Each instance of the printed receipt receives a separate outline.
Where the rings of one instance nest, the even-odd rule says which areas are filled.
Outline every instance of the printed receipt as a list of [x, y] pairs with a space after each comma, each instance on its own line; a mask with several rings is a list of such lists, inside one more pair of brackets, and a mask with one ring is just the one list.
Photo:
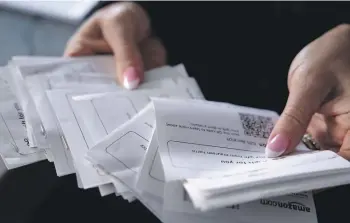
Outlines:
[[[107, 135], [103, 140], [87, 152], [87, 156], [92, 162], [101, 166], [108, 172], [117, 176], [126, 173], [130, 175], [137, 173], [141, 165], [151, 137], [155, 118], [153, 110], [145, 110], [145, 106], [149, 103], [151, 97], [159, 97], [163, 96], [170, 97], [188, 98], [190, 97], [185, 90], [176, 85], [167, 89], [163, 89], [133, 92], [127, 93], [111, 93], [102, 95], [101, 99], [95, 98], [95, 100], [103, 100], [104, 103], [113, 104], [114, 99], [127, 98], [125, 106], [123, 106], [124, 110], [119, 109], [119, 113], [125, 113], [121, 117], [126, 116], [124, 122], [130, 124], [124, 128], [124, 123], [119, 127], [113, 125], [113, 131], [110, 133], [103, 123], [103, 118], [95, 117], [93, 112], [86, 113], [89, 104], [87, 100], [79, 102], [83, 105], [85, 116], [81, 116], [84, 120], [85, 124], [94, 135], [99, 131], [99, 135], [103, 134]], [[108, 112], [106, 115], [106, 120], [113, 120], [107, 116], [112, 114]], [[131, 120], [128, 116], [134, 113], [136, 114]], [[134, 183], [127, 182], [129, 185]], [[90, 109], [92, 112], [91, 105], [90, 103]], [[83, 114], [82, 109], [80, 113]], [[142, 121], [138, 121], [140, 118]], [[104, 131], [107, 131], [108, 135]]]
[[186, 100], [188, 101], [156, 99], [153, 102], [155, 107], [158, 136], [159, 150], [163, 163], [165, 171], [165, 176], [167, 181], [182, 179], [204, 175], [219, 173], [230, 168], [257, 164], [266, 162], [264, 151], [269, 134], [278, 117], [277, 113], [270, 111], [250, 108], [222, 103], [217, 103], [202, 101]]
[[29, 143], [27, 136], [25, 117], [24, 116], [23, 111], [17, 100], [15, 96], [11, 91], [10, 87], [5, 79], [2, 79], [3, 76], [7, 75], [6, 70], [1, 69], [0, 72], [0, 154], [4, 161], [7, 168], [10, 169], [40, 161], [45, 159], [45, 155], [44, 151], [36, 148], [30, 148]]
[[[152, 106], [149, 105], [133, 118], [111, 133], [106, 138], [101, 141], [87, 153], [88, 159], [92, 162], [99, 165], [106, 171], [124, 182], [141, 202], [160, 213], [157, 216], [165, 222], [175, 222], [174, 219], [184, 222], [252, 222], [278, 222], [282, 220], [291, 221], [292, 217], [301, 221], [311, 223], [317, 222], [315, 210], [311, 193], [302, 193], [299, 195], [282, 197], [245, 204], [232, 206], [217, 210], [205, 213], [194, 210], [171, 210], [165, 202], [169, 199], [183, 199], [184, 197], [174, 193], [165, 199], [160, 191], [159, 196], [149, 196], [153, 193], [143, 193], [149, 191], [139, 189], [136, 183], [138, 175], [143, 175], [144, 168], [140, 169], [141, 166], [148, 165], [147, 176], [159, 182], [158, 186], [162, 192], [165, 182], [162, 166], [159, 158], [157, 158], [158, 144], [158, 138], [153, 125], [150, 123], [154, 122], [154, 112]], [[292, 211], [286, 208], [279, 208], [278, 204], [284, 205], [290, 202], [300, 203], [306, 207], [305, 211]], [[146, 152], [149, 161], [143, 161], [143, 157]], [[187, 200], [186, 207], [190, 207], [191, 203]], [[146, 186], [151, 187], [156, 184]], [[264, 216], [263, 220], [260, 219]]]

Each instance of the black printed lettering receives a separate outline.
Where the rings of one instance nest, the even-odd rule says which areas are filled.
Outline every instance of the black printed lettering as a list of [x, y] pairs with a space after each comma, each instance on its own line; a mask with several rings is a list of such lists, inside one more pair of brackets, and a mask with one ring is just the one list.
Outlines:
[[147, 149], [145, 145], [140, 145], [140, 147], [146, 151]]
[[293, 210], [293, 211], [306, 212], [310, 213], [311, 212], [311, 208], [306, 206], [306, 205], [296, 202], [289, 202], [275, 201], [267, 199], [261, 199], [260, 202], [260, 204], [264, 205], [268, 205], [269, 206], [281, 208]]
[[27, 146], [29, 146], [29, 142], [28, 138], [24, 138], [24, 142], [25, 142]]

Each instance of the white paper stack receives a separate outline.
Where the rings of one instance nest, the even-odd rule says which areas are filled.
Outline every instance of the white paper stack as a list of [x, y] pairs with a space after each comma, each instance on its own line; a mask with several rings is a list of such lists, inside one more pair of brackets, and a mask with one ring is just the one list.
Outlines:
[[280, 222], [297, 221], [311, 223], [318, 222], [312, 193], [307, 191], [349, 183], [350, 167], [349, 163], [331, 151], [312, 152], [300, 144], [292, 155], [276, 159], [266, 159], [264, 154], [267, 138], [278, 116], [275, 112], [223, 103], [206, 101], [195, 79], [188, 76], [185, 67], [181, 64], [173, 67], [165, 66], [146, 72], [144, 82], [137, 90], [129, 91], [117, 85], [114, 79], [115, 71], [114, 58], [107, 56], [77, 58], [29, 57], [15, 57], [1, 70], [0, 81], [1, 118], [0, 123], [0, 153], [8, 169], [19, 167], [46, 159], [54, 164], [58, 177], [75, 173], [79, 188], [85, 189], [98, 188], [102, 196], [113, 194], [131, 202], [137, 199], [163, 222]]

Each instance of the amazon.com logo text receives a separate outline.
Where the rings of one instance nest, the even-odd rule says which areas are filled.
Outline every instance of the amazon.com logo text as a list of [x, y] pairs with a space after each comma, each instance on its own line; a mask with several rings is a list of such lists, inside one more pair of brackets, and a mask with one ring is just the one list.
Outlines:
[[297, 202], [287, 202], [275, 201], [267, 199], [261, 199], [260, 202], [263, 205], [267, 205], [276, 207], [280, 208], [289, 209], [294, 211], [307, 212], [311, 212], [311, 209], [305, 205], [301, 203]]

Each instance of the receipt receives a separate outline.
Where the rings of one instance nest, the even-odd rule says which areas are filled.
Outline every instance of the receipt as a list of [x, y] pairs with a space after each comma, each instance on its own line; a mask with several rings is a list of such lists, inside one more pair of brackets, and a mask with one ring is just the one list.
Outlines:
[[46, 94], [46, 90], [63, 89], [86, 89], [87, 88], [93, 90], [93, 89], [102, 91], [107, 88], [118, 90], [120, 88], [115, 85], [103, 85], [99, 84], [93, 85], [88, 85], [82, 84], [78, 85], [74, 88], [72, 88], [69, 84], [58, 87], [53, 87], [53, 85], [48, 83], [48, 76], [42, 75], [34, 75], [26, 78], [27, 89], [28, 88], [36, 107], [42, 123], [42, 129], [44, 133], [49, 145], [49, 149], [52, 154], [55, 165], [57, 175], [61, 176], [69, 174], [74, 173], [74, 168], [70, 154], [65, 147], [65, 141], [62, 131], [59, 127], [58, 122], [52, 107], [48, 99]]
[[91, 147], [93, 142], [86, 140], [87, 133], [82, 131], [82, 127], [83, 123], [79, 116], [77, 116], [72, 106], [72, 101], [71, 97], [79, 92], [82, 93], [93, 93], [88, 89], [83, 90], [61, 90], [47, 91], [47, 95], [49, 99], [54, 111], [57, 118], [58, 122], [66, 141], [66, 148], [71, 154], [76, 172], [80, 179], [83, 187], [85, 189], [109, 183], [109, 178], [100, 173], [92, 166], [84, 162], [83, 156], [87, 149]]
[[[98, 94], [89, 94], [73, 97], [74, 102], [73, 103], [78, 115], [84, 121], [84, 125], [87, 129], [87, 131], [92, 139], [98, 141], [127, 121], [137, 114], [149, 102], [151, 96], [167, 96], [169, 91], [167, 88], [171, 88], [175, 89], [177, 86], [172, 79], [165, 79], [160, 81], [149, 82], [149, 84], [143, 84], [144, 88], [141, 88], [136, 91], [125, 93], [127, 92], [114, 92]], [[159, 85], [159, 90], [153, 90], [155, 85]], [[148, 90], [146, 86], [150, 84], [153, 85]]]
[[[250, 109], [240, 106], [202, 101], [188, 100], [164, 100], [158, 99], [153, 101], [156, 111], [159, 151], [161, 154], [167, 181], [182, 179], [197, 176], [219, 173], [229, 168], [238, 166], [251, 165], [262, 162], [266, 160], [264, 153], [267, 139], [272, 128], [278, 117], [275, 112], [257, 109]], [[256, 124], [262, 131], [250, 131], [250, 127], [249, 119], [252, 123], [255, 119], [260, 122]], [[244, 163], [246, 156], [249, 162]]]
[[132, 119], [108, 135], [90, 150], [87, 153], [86, 158], [92, 162], [99, 165], [107, 172], [122, 180], [127, 185], [131, 188], [135, 188], [136, 177], [149, 143], [148, 139], [151, 137], [153, 131], [154, 113], [150, 104], [146, 108], [142, 110]]
[[[122, 91], [98, 94], [94, 96], [80, 96], [76, 91], [75, 96], [64, 90], [60, 91], [56, 90], [47, 92], [49, 99], [57, 117], [68, 145], [74, 161], [76, 169], [81, 179], [84, 188], [90, 188], [105, 184], [109, 182], [109, 178], [96, 173], [91, 166], [85, 164], [84, 155], [94, 144], [111, 131], [132, 117], [150, 101], [149, 97], [166, 95], [176, 86], [174, 82], [170, 80], [163, 80], [146, 83], [140, 89], [133, 91]], [[149, 89], [159, 86], [162, 91], [152, 90], [148, 90], [147, 85]], [[79, 100], [87, 97], [90, 100]], [[160, 84], [165, 82], [169, 84], [164, 85]], [[80, 95], [88, 93], [81, 92]], [[173, 87], [169, 86], [171, 82]], [[105, 95], [109, 97], [100, 97]], [[179, 90], [172, 90], [177, 92]], [[91, 172], [95, 172], [93, 175]], [[115, 113], [109, 111], [114, 111]]]
[[41, 101], [45, 94], [44, 90], [58, 88], [78, 87], [83, 84], [94, 83], [91, 81], [86, 81], [85, 75], [92, 75], [96, 78], [92, 79], [99, 84], [104, 82], [100, 82], [99, 80], [106, 76], [109, 77], [109, 84], [115, 83], [112, 78], [113, 69], [111, 69], [113, 60], [108, 57], [98, 57], [94, 58], [88, 58], [84, 60], [80, 60], [58, 61], [50, 63], [29, 65], [30, 64], [23, 64], [13, 67], [15, 80], [14, 82], [17, 87], [21, 100], [21, 105], [25, 105], [24, 108], [25, 112], [28, 116], [27, 124], [29, 131], [31, 145], [34, 146], [46, 148], [48, 146], [44, 138], [43, 123], [41, 122], [42, 116], [46, 112], [41, 112], [42, 110], [36, 107], [38, 104], [44, 106], [48, 103], [45, 99], [42, 103]]
[[106, 196], [110, 194], [115, 193], [115, 189], [113, 185], [114, 184], [107, 184], [99, 186], [99, 191], [101, 195], [102, 196]]
[[27, 137], [26, 124], [22, 108], [19, 104], [17, 99], [11, 91], [11, 89], [6, 79], [6, 76], [9, 75], [9, 71], [5, 68], [1, 68], [0, 73], [0, 143], [0, 154], [4, 161], [7, 168], [11, 169], [36, 162], [46, 159], [44, 151], [36, 148], [30, 148], [29, 141]]
[[[135, 116], [143, 118], [143, 109], [150, 101], [150, 97], [179, 97], [188, 98], [189, 96], [184, 90], [180, 91], [181, 87], [177, 86], [172, 88], [166, 89], [152, 90], [135, 92], [131, 92], [127, 94], [119, 93], [111, 93], [99, 99], [98, 97], [94, 105], [85, 101], [84, 105], [84, 113], [92, 115], [81, 116], [85, 119], [85, 125], [90, 125], [89, 130], [95, 132], [91, 135], [106, 134], [111, 141], [116, 140], [111, 147], [104, 148], [105, 144], [101, 145], [98, 144], [91, 149], [87, 154], [95, 164], [96, 162], [109, 172], [114, 173], [114, 166], [118, 173], [124, 172], [128, 174], [137, 173], [139, 166], [143, 159], [144, 154], [148, 144], [148, 139], [151, 135], [154, 118], [153, 113], [149, 111], [148, 119], [144, 118], [140, 127], [130, 126], [138, 131], [125, 130], [122, 134], [119, 129], [114, 127], [125, 121], [139, 124], [138, 119], [129, 118]], [[118, 121], [118, 119], [108, 118], [113, 113], [101, 113], [99, 109], [95, 107], [100, 105], [102, 110], [103, 106], [107, 104], [110, 106], [118, 104], [113, 103], [117, 99], [124, 103], [120, 108], [118, 105], [116, 112], [118, 111], [119, 117], [125, 117], [124, 121]], [[142, 150], [136, 149], [133, 154], [134, 156], [138, 155], [137, 161], [132, 161], [127, 157], [119, 157], [124, 155], [127, 156], [130, 152], [128, 144], [132, 145], [137, 144], [142, 145]], [[107, 122], [111, 122], [114, 119], [117, 124], [109, 128]], [[87, 112], [90, 109], [85, 105], [89, 105], [95, 113], [96, 118], [94, 118], [93, 113]], [[117, 148], [126, 146], [127, 151], [122, 150]], [[98, 115], [104, 114], [105, 118]], [[122, 170], [119, 171], [118, 167], [122, 167]], [[102, 159], [104, 160], [95, 160], [94, 158]], [[118, 164], [117, 160], [123, 160]], [[113, 131], [109, 132], [109, 129], [114, 129]], [[101, 103], [97, 101], [101, 99]], [[102, 153], [104, 156], [98, 155]], [[112, 166], [108, 166], [109, 162]], [[110, 110], [114, 108], [109, 108]], [[80, 115], [83, 111], [82, 109]]]
[[[229, 173], [223, 172], [223, 177], [188, 179], [184, 185], [195, 205], [202, 210], [206, 210], [215, 208], [238, 202], [247, 202], [261, 198], [268, 198], [301, 191], [312, 190], [342, 185], [350, 183], [349, 176], [349, 163], [341, 157], [330, 151], [324, 151], [309, 154], [293, 155], [282, 160], [268, 162], [265, 166], [261, 165], [255, 169], [237, 171], [233, 171]], [[217, 180], [223, 182], [218, 185]], [[241, 194], [244, 190], [244, 196]]]
[[159, 149], [157, 130], [154, 130], [150, 141], [143, 161], [140, 169], [136, 186], [140, 190], [146, 192], [158, 197], [162, 198], [164, 194], [164, 189], [165, 179], [164, 172], [159, 153], [158, 151]]

